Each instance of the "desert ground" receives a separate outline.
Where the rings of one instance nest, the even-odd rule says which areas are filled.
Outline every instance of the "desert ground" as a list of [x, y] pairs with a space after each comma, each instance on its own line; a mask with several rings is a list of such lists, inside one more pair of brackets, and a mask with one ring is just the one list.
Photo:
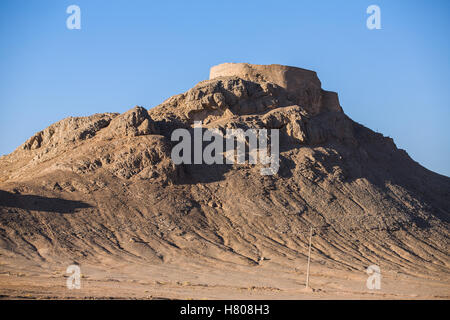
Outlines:
[[317, 262], [312, 262], [310, 277], [310, 289], [305, 289], [306, 269], [306, 262], [299, 259], [292, 262], [290, 267], [282, 267], [275, 262], [268, 260], [257, 266], [241, 266], [217, 264], [206, 265], [193, 262], [180, 265], [170, 265], [128, 264], [118, 261], [112, 267], [85, 265], [80, 266], [82, 272], [80, 289], [67, 289], [66, 282], [68, 276], [65, 265], [33, 265], [26, 261], [18, 268], [14, 260], [14, 269], [10, 268], [4, 260], [0, 268], [1, 299], [181, 299], [185, 300], [194, 299], [284, 299], [288, 300], [319, 299], [450, 299], [449, 279], [427, 278], [392, 271], [382, 272], [380, 289], [367, 289], [366, 284], [368, 276], [363, 270], [335, 270], [328, 268]]

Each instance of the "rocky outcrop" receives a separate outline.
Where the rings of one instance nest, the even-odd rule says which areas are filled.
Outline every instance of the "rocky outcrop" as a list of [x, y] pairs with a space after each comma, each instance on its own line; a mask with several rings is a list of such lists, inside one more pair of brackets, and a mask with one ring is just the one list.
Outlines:
[[250, 81], [260, 83], [272, 83], [286, 90], [288, 99], [294, 103], [302, 106], [307, 109], [310, 113], [315, 114], [319, 113], [324, 110], [331, 111], [342, 112], [336, 93], [322, 90], [320, 81], [314, 71], [294, 67], [279, 65], [256, 65], [244, 63], [224, 63], [211, 68], [210, 73], [210, 79], [234, 76]]
[[149, 116], [147, 110], [139, 106], [137, 106], [132, 109], [114, 118], [111, 122], [107, 129], [102, 133], [102, 137], [106, 139], [111, 139], [117, 137], [139, 136], [143, 135], [156, 134], [157, 132], [155, 125]]
[[89, 139], [95, 136], [97, 132], [109, 125], [113, 118], [117, 116], [117, 113], [106, 113], [104, 114], [97, 114], [86, 117], [70, 117], [57, 122], [42, 131], [39, 132], [25, 142], [19, 149], [28, 150], [35, 150], [41, 148], [51, 149], [60, 148], [64, 148], [67, 144]]

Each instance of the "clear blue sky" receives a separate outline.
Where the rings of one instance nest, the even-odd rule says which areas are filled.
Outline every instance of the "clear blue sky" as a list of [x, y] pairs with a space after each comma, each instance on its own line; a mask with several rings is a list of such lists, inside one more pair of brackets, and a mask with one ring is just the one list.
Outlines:
[[[450, 100], [450, 1], [367, 1], [363, 0], [327, 1], [186, 1], [112, 1], [90, 0], [50, 1], [0, 0], [0, 154], [9, 153], [36, 132], [61, 119], [70, 116], [84, 116], [101, 112], [123, 112], [136, 105], [152, 108], [172, 95], [183, 92], [208, 77], [210, 66], [224, 62], [275, 63], [296, 66], [317, 71], [325, 89], [338, 92], [345, 112], [356, 121], [393, 138], [398, 147], [405, 149], [417, 161], [431, 170], [450, 176], [449, 104]], [[366, 26], [366, 7], [375, 3], [381, 7], [381, 30], [368, 30]], [[66, 25], [66, 7], [76, 3], [81, 9], [81, 30], [67, 30]]]

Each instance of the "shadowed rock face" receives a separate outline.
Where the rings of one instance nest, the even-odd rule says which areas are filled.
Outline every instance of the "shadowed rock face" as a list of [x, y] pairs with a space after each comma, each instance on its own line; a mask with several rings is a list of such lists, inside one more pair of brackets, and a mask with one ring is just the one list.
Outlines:
[[[148, 110], [138, 106], [120, 115], [111, 113], [62, 120], [38, 133], [11, 154], [0, 158], [0, 187], [4, 196], [0, 197], [0, 255], [20, 255], [32, 260], [44, 260], [57, 263], [68, 260], [148, 262], [155, 263], [176, 263], [188, 258], [203, 261], [255, 265], [264, 257], [281, 266], [306, 254], [309, 225], [316, 226], [315, 255], [328, 267], [360, 270], [375, 262], [387, 269], [437, 276], [449, 275], [448, 243], [450, 196], [450, 179], [425, 169], [396, 147], [392, 139], [376, 133], [349, 119], [341, 108], [336, 94], [323, 90], [315, 72], [293, 67], [272, 65], [226, 64], [212, 67], [210, 78]], [[195, 120], [201, 120], [206, 128], [280, 129], [280, 170], [276, 176], [260, 176], [260, 165], [174, 165], [170, 159], [172, 130], [179, 128], [191, 129]]]

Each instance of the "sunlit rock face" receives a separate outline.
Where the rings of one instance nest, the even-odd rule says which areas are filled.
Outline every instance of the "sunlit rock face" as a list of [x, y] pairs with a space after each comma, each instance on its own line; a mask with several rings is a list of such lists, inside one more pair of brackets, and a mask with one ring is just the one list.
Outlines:
[[336, 111], [340, 112], [342, 110], [336, 93], [322, 90], [320, 81], [317, 76], [316, 72], [295, 67], [279, 65], [275, 64], [271, 65], [257, 65], [245, 63], [225, 63], [210, 68], [210, 80], [221, 77], [236, 77], [250, 81], [259, 83], [270, 82], [286, 90], [288, 94], [288, 98], [295, 103], [308, 108], [311, 113], [316, 114], [323, 110]]

